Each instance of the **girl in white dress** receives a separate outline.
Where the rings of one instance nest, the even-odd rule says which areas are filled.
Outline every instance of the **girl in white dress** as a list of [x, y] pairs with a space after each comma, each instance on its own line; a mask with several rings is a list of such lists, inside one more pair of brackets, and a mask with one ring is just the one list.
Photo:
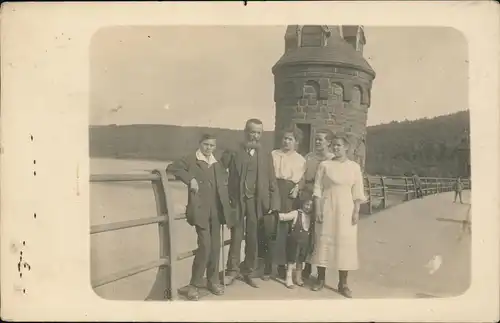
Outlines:
[[335, 135], [332, 145], [334, 158], [320, 163], [315, 179], [314, 191], [315, 207], [315, 246], [312, 256], [311, 262], [318, 267], [318, 280], [312, 289], [316, 291], [323, 289], [325, 282], [325, 274], [326, 268], [336, 268], [339, 272], [338, 292], [346, 297], [352, 297], [352, 293], [347, 284], [348, 271], [358, 269], [358, 254], [357, 239], [359, 212], [360, 205], [365, 199], [362, 173], [359, 165], [347, 158], [348, 142], [344, 135]]

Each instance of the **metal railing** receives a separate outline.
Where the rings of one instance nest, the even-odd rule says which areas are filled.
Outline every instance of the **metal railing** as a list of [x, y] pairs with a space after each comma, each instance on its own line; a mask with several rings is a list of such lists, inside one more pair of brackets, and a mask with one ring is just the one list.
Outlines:
[[[154, 193], [157, 213], [155, 217], [144, 218], [90, 226], [90, 235], [126, 229], [134, 227], [150, 225], [157, 225], [159, 230], [159, 259], [137, 266], [119, 271], [92, 281], [92, 287], [98, 287], [156, 268], [164, 272], [161, 276], [165, 278], [167, 285], [164, 295], [168, 300], [174, 300], [178, 298], [177, 274], [175, 262], [194, 256], [196, 250], [190, 250], [175, 254], [174, 244], [172, 231], [173, 221], [184, 220], [186, 214], [174, 214], [174, 202], [169, 190], [169, 182], [177, 181], [173, 175], [169, 174], [164, 170], [153, 170], [152, 172], [143, 174], [95, 174], [90, 177], [90, 183], [117, 182], [151, 182]], [[404, 200], [408, 201], [416, 197], [414, 185], [412, 178], [406, 177], [397, 177], [365, 176], [365, 189], [368, 199], [367, 204], [369, 208], [369, 213], [373, 212], [374, 200], [381, 199], [382, 208], [388, 207], [388, 194], [399, 194], [404, 196]], [[455, 178], [421, 178], [423, 195], [452, 191]], [[463, 183], [465, 189], [470, 188], [470, 181], [464, 179]], [[226, 239], [223, 244], [222, 248], [230, 243], [230, 239]]]
[[91, 226], [90, 231], [90, 235], [94, 234], [103, 233], [135, 227], [154, 224], [158, 225], [160, 246], [159, 247], [159, 259], [142, 265], [122, 270], [116, 273], [91, 281], [94, 288], [122, 279], [129, 277], [154, 268], [164, 271], [167, 284], [166, 297], [174, 300], [177, 296], [177, 290], [173, 288], [175, 284], [174, 278], [176, 275], [172, 257], [173, 253], [173, 244], [171, 230], [172, 223], [174, 219], [173, 204], [168, 189], [168, 184], [169, 180], [174, 180], [173, 176], [167, 174], [165, 170], [155, 170], [150, 173], [142, 174], [101, 174], [91, 175], [90, 180], [91, 183], [113, 182], [151, 182], [154, 193], [157, 213], [157, 217], [144, 218]]

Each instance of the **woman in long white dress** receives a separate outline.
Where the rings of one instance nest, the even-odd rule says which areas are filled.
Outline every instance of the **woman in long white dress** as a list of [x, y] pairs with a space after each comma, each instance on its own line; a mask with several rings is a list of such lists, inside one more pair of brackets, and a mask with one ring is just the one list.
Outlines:
[[315, 203], [315, 245], [311, 260], [311, 264], [318, 266], [318, 279], [312, 289], [316, 291], [323, 289], [325, 282], [325, 276], [326, 268], [336, 268], [339, 272], [338, 292], [346, 297], [352, 297], [352, 293], [347, 284], [348, 271], [355, 270], [359, 268], [357, 238], [360, 205], [365, 199], [362, 173], [359, 165], [347, 158], [348, 142], [345, 136], [335, 135], [332, 145], [334, 158], [320, 163], [315, 179], [314, 191]]

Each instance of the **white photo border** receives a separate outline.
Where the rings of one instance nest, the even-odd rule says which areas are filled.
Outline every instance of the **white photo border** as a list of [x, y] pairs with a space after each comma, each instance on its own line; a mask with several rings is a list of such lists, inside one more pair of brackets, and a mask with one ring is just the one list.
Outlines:
[[[128, 2], [124, 3], [7, 3], [2, 5], [1, 37], [1, 67], [2, 73], [1, 110], [1, 310], [3, 319], [51, 321], [254, 321], [384, 321], [457, 322], [498, 320], [499, 296], [499, 253], [498, 182], [499, 176], [498, 49], [499, 29], [498, 8], [494, 1], [420, 2], [263, 2], [197, 3]], [[89, 186], [89, 49], [92, 36], [102, 27], [117, 25], [276, 25], [312, 24], [358, 24], [370, 26], [448, 26], [459, 30], [468, 41], [469, 59], [469, 105], [471, 114], [472, 178], [475, 188], [472, 193], [474, 228], [472, 239], [472, 285], [466, 293], [458, 297], [443, 299], [367, 299], [301, 301], [295, 300], [269, 301], [165, 302], [113, 301], [100, 299], [90, 287]], [[21, 249], [31, 269], [20, 279], [17, 266]]]

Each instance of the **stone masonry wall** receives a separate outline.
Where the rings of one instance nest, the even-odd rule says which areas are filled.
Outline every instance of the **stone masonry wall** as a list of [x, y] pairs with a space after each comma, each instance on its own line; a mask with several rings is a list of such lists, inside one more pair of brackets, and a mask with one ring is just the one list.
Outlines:
[[[366, 130], [367, 114], [370, 103], [371, 77], [364, 73], [349, 69], [327, 66], [322, 68], [318, 67], [301, 69], [296, 67], [288, 69], [275, 77], [276, 127], [277, 133], [292, 124], [305, 122], [311, 124], [313, 129], [328, 128], [335, 132], [339, 131], [354, 134], [359, 140]], [[280, 138], [276, 138], [276, 145], [279, 145]]]

